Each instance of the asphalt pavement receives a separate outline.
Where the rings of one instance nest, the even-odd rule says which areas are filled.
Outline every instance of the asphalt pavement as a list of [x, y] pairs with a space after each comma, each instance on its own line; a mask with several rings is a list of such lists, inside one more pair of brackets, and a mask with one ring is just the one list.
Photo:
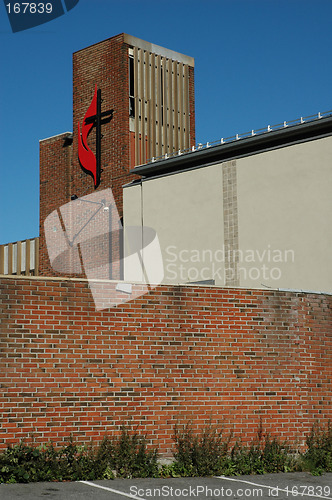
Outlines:
[[234, 500], [249, 499], [276, 499], [280, 500], [293, 499], [321, 499], [332, 500], [332, 473], [328, 473], [321, 476], [313, 476], [308, 473], [294, 473], [257, 475], [230, 477], [223, 476], [202, 478], [136, 479], [124, 479], [68, 482], [54, 482], [19, 484], [0, 484], [0, 500], [34, 500], [38, 499], [61, 500], [122, 500], [126, 499], [143, 500], [155, 499], [186, 500], [190, 499], [211, 500], [229, 499]]

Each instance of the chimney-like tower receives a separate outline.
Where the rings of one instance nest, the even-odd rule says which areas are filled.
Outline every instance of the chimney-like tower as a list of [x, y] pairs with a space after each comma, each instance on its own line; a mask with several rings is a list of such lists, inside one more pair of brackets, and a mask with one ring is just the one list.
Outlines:
[[[120, 218], [123, 212], [122, 186], [136, 177], [129, 172], [134, 166], [146, 163], [153, 158], [176, 151], [191, 148], [195, 143], [194, 64], [193, 58], [178, 53], [141, 40], [126, 34], [121, 34], [73, 53], [73, 129], [72, 142], [68, 134], [63, 137], [41, 141], [40, 188], [40, 274], [49, 275], [57, 275], [51, 268], [48, 258], [43, 227], [45, 218], [55, 209], [70, 201], [72, 194], [81, 197], [95, 192], [93, 180], [81, 167], [78, 155], [78, 124], [82, 125], [84, 118], [93, 98], [96, 87], [101, 90], [102, 104], [102, 111], [113, 109], [113, 119], [102, 126], [101, 153], [101, 181], [97, 190], [111, 188]], [[88, 145], [94, 154], [96, 150], [95, 135], [92, 130], [88, 138]]]

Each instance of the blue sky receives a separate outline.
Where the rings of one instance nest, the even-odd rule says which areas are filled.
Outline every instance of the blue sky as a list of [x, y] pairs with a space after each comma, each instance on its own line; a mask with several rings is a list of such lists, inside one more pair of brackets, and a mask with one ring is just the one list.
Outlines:
[[39, 236], [39, 140], [53, 135], [72, 130], [72, 52], [120, 33], [125, 32], [148, 41], [195, 57], [196, 142], [211, 142], [231, 135], [332, 109], [332, 27], [332, 0], [82, 0], [79, 4], [68, 13], [42, 26], [12, 34], [4, 5], [0, 3], [0, 53], [1, 57], [0, 106], [0, 167], [1, 171], [0, 196], [0, 244]]

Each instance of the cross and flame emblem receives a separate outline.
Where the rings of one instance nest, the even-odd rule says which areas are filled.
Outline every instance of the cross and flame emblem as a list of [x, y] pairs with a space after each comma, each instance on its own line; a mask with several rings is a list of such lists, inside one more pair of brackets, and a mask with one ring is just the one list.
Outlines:
[[[80, 123], [78, 123], [78, 155], [81, 166], [85, 172], [93, 177], [95, 190], [99, 186], [102, 169], [101, 168], [101, 141], [102, 137], [101, 130], [102, 125], [109, 122], [113, 117], [113, 109], [101, 113], [101, 105], [102, 101], [101, 96], [101, 91], [96, 85], [94, 95], [90, 105], [87, 110], [83, 120], [82, 131], [80, 127]], [[88, 136], [94, 126], [96, 130], [96, 153], [95, 155], [88, 145]]]

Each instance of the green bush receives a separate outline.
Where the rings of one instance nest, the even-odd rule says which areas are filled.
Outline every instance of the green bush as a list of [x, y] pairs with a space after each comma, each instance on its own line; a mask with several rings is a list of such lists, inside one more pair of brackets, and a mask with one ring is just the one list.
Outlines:
[[68, 443], [57, 451], [52, 444], [37, 447], [23, 443], [13, 446], [9, 446], [5, 452], [0, 455], [0, 483], [47, 481], [77, 480], [112, 479], [116, 476], [123, 477], [150, 477], [158, 474], [158, 466], [157, 461], [158, 455], [156, 449], [148, 450], [145, 438], [138, 435], [136, 431], [132, 432], [123, 427], [119, 436], [110, 438], [106, 436], [97, 448], [76, 445], [71, 438]]
[[190, 424], [182, 428], [175, 427], [174, 437], [175, 445], [175, 450], [174, 454], [175, 462], [173, 466], [173, 470], [183, 476], [203, 476], [217, 474], [220, 472], [221, 466], [226, 458], [231, 438], [231, 434], [225, 439], [223, 435], [223, 430], [219, 431], [217, 428], [210, 425], [203, 429], [200, 435], [196, 435]]
[[291, 451], [286, 443], [282, 443], [276, 438], [271, 439], [269, 435], [263, 436], [263, 430], [259, 429], [256, 440], [248, 447], [237, 442], [230, 448], [232, 433], [225, 439], [222, 432], [211, 426], [206, 427], [199, 435], [195, 435], [191, 426], [188, 425], [182, 429], [175, 428], [175, 450], [174, 454], [175, 462], [172, 467], [172, 471], [181, 475], [193, 476], [212, 475], [222, 474], [226, 475], [241, 474], [261, 474], [269, 472], [284, 472], [295, 470], [296, 460], [292, 458]]
[[261, 425], [256, 438], [249, 446], [236, 441], [231, 447], [232, 435], [224, 436], [223, 431], [209, 424], [199, 433], [195, 433], [191, 425], [182, 427], [176, 426], [174, 433], [175, 448], [173, 464], [158, 466], [158, 450], [148, 448], [146, 438], [141, 436], [136, 432], [122, 427], [119, 436], [105, 436], [98, 447], [76, 445], [71, 438], [66, 445], [57, 450], [52, 444], [38, 446], [28, 445], [23, 442], [17, 445], [8, 447], [0, 456], [0, 483], [46, 481], [112, 479], [116, 477], [130, 478], [137, 477], [169, 477], [223, 475], [257, 474], [306, 470], [316, 475], [332, 471], [332, 426], [330, 421], [326, 429], [316, 423], [306, 439], [307, 449], [303, 454], [296, 453], [285, 443], [276, 438], [264, 433]]
[[245, 446], [238, 443], [234, 445], [231, 451], [230, 456], [223, 471], [224, 474], [260, 474], [276, 472], [288, 472], [296, 470], [296, 459], [293, 457], [291, 448], [284, 442], [280, 442], [276, 437], [272, 438], [268, 435], [263, 436], [249, 446]]
[[122, 427], [120, 436], [116, 438], [105, 437], [100, 446], [97, 452], [96, 458], [98, 462], [106, 466], [106, 470], [114, 470], [117, 477], [155, 477], [158, 473], [158, 453], [156, 449], [148, 450], [145, 437], [141, 437], [135, 432], [130, 432], [124, 427]]
[[332, 472], [332, 424], [330, 420], [326, 428], [322, 427], [317, 423], [314, 424], [310, 433], [306, 438], [307, 450], [302, 457], [303, 468], [310, 471], [316, 475], [322, 474], [324, 472]]
[[92, 479], [97, 479], [94, 469], [94, 454], [92, 450], [84, 446], [79, 446], [75, 444], [70, 440], [68, 444], [57, 451], [52, 444], [37, 447], [23, 443], [8, 448], [0, 457], [0, 482], [10, 483], [15, 482], [56, 481], [69, 480]]

